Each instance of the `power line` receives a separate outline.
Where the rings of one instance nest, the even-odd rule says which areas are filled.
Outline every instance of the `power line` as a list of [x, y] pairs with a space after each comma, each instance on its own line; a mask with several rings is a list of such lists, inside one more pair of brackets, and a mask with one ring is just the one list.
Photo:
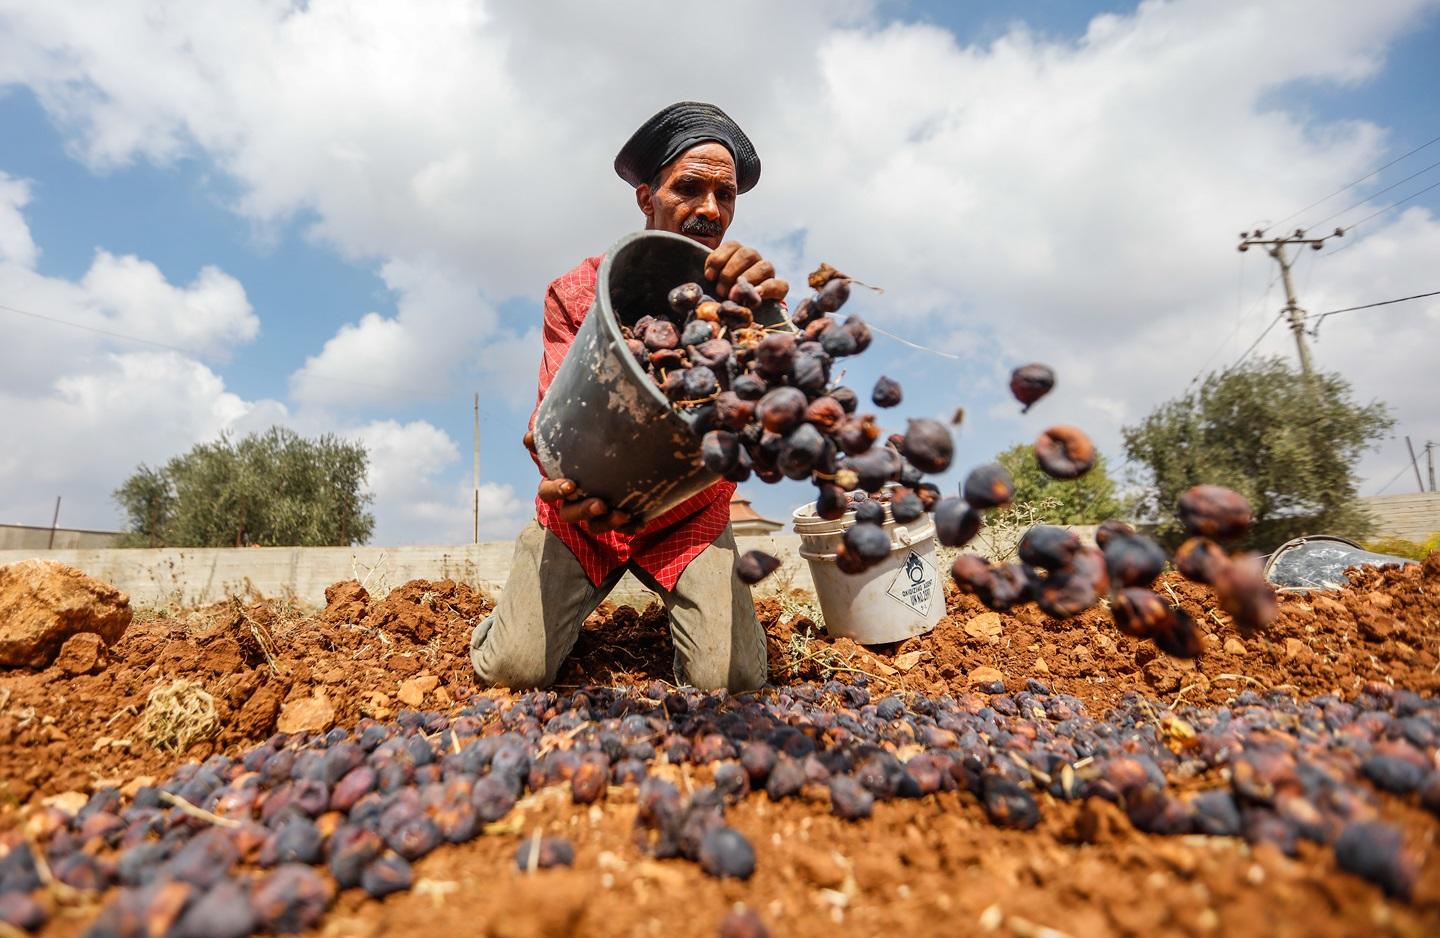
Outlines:
[[1413, 464], [1408, 458], [1405, 463], [1399, 471], [1386, 483], [1375, 492], [1375, 495], [1380, 495], [1402, 476], [1407, 471], [1411, 469]]
[[6, 305], [0, 303], [0, 309], [13, 313], [32, 318], [122, 340], [139, 343], [181, 353], [187, 355], [199, 357], [202, 353], [192, 350], [148, 339], [107, 330], [32, 312]]
[[1234, 363], [1227, 367], [1227, 372], [1239, 367], [1249, 356], [1274, 327], [1278, 323], [1286, 316], [1283, 310], [1269, 324], [1254, 341], [1251, 345]]
[[1319, 324], [1324, 318], [1341, 313], [1385, 306], [1418, 299], [1436, 296], [1440, 296], [1440, 290], [1420, 294], [1367, 304], [1327, 311], [1317, 315], [1311, 330], [1312, 335], [1318, 330]]
[[1303, 214], [1313, 208], [1375, 176], [1384, 170], [1420, 151], [1440, 141], [1440, 136], [1437, 136], [1394, 159], [1368, 174], [1355, 180], [1284, 218], [1268, 226], [1274, 228], [1294, 218]]
[[1372, 213], [1359, 221], [1353, 223], [1345, 228], [1347, 232], [1384, 213], [1427, 192], [1440, 186], [1440, 180], [1408, 196]]
[[1187, 386], [1192, 386], [1199, 380], [1205, 369], [1215, 358], [1235, 337], [1248, 319], [1267, 301], [1274, 286], [1281, 276], [1277, 271], [1272, 277], [1259, 300], [1237, 321], [1235, 326], [1216, 348], [1211, 352], [1199, 367]]
[[1343, 209], [1333, 213], [1320, 221], [1305, 227], [1310, 228], [1317, 228], [1338, 217], [1372, 200], [1377, 196], [1389, 191], [1435, 168], [1440, 165], [1440, 160], [1390, 185]]
[[[1440, 181], [1418, 191], [1385, 207], [1346, 227], [1344, 231], [1348, 233], [1357, 227], [1364, 224], [1374, 218], [1387, 212], [1396, 207], [1440, 186]], [[1322, 253], [1320, 257], [1329, 257], [1365, 242], [1352, 239], [1340, 247]]]
[[[150, 346], [197, 358], [204, 357], [202, 352], [141, 337], [104, 329], [37, 313], [0, 303], [0, 309], [11, 313], [116, 339]], [[308, 377], [321, 381], [366, 388], [373, 390], [408, 393], [429, 396], [437, 391], [402, 386], [375, 384], [309, 372]]]

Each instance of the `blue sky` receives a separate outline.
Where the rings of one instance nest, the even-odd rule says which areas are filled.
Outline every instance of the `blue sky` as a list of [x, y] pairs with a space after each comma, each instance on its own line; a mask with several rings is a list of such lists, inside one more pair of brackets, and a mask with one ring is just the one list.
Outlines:
[[[121, 361], [154, 348], [0, 311], [0, 326], [45, 348], [46, 368], [0, 391], [17, 429], [46, 419], [45, 446], [65, 459], [55, 472], [0, 460], [0, 522], [45, 524], [55, 495], [67, 498], [62, 523], [110, 529], [120, 520], [107, 494], [137, 462], [159, 463], [225, 427], [242, 432], [273, 420], [380, 442], [375, 490], [382, 542], [453, 542], [467, 533], [471, 392], [483, 391], [481, 469], [494, 510], [485, 535], [507, 537], [525, 516], [535, 471], [518, 444], [532, 399], [539, 303], [547, 279], [637, 225], [628, 190], [608, 172], [608, 157], [655, 101], [695, 95], [748, 115], [768, 174], [742, 204], [733, 235], [762, 246], [796, 282], [820, 258], [893, 288], [883, 297], [856, 295], [857, 312], [958, 359], [912, 351], [882, 336], [845, 379], [864, 391], [883, 372], [905, 383], [905, 414], [946, 415], [966, 405], [960, 472], [1061, 418], [1083, 423], [1118, 463], [1118, 427], [1245, 348], [1279, 307], [1262, 258], [1234, 254], [1235, 231], [1285, 214], [1440, 134], [1440, 16], [1432, 2], [1370, 15], [1342, 5], [1264, 4], [1211, 25], [1201, 4], [1050, 3], [857, 3], [785, 12], [775, 29], [792, 62], [767, 70], [744, 66], [778, 61], [751, 40], [735, 44], [740, 88], [687, 77], [666, 88], [617, 96], [652, 74], [622, 48], [587, 52], [592, 91], [557, 73], [515, 74], [507, 93], [488, 91], [487, 46], [443, 45], [475, 7], [446, 3], [436, 17], [434, 66], [395, 77], [426, 106], [369, 100], [322, 75], [293, 90], [300, 103], [245, 99], [250, 58], [236, 40], [200, 74], [123, 2], [112, 12], [119, 29], [0, 3], [0, 31], [16, 65], [0, 72], [0, 172], [26, 186], [18, 216], [39, 253], [3, 305], [185, 348], [163, 315], [128, 333], [121, 298], [93, 293], [72, 310], [46, 299], [87, 278], [98, 252], [139, 259], [182, 292], [210, 267], [244, 291], [189, 367], [208, 390], [194, 394]], [[1302, 302], [1314, 310], [1440, 288], [1422, 263], [1440, 205], [1440, 188], [1371, 224], [1373, 245], [1298, 268]], [[1326, 322], [1315, 357], [1352, 377], [1359, 397], [1395, 400], [1400, 433], [1440, 440], [1440, 427], [1348, 329], [1365, 331], [1356, 314]], [[323, 3], [280, 24], [252, 17], [234, 27], [272, 40], [277, 63], [294, 51], [300, 18], [317, 19], [302, 41], [344, 54], [347, 17], [406, 47], [371, 4]], [[1033, 358], [1056, 362], [1067, 397], [1022, 421], [1003, 390], [1009, 366]], [[587, 23], [556, 36], [512, 11], [489, 14], [484, 27], [518, 50], [528, 41], [581, 48]], [[109, 415], [102, 402], [80, 413], [75, 383], [127, 395], [122, 373], [160, 389], [156, 406]], [[1379, 321], [1417, 330], [1407, 352], [1435, 351], [1436, 303], [1390, 306]], [[1307, 215], [1335, 210], [1440, 159], [1439, 143]], [[763, 513], [780, 519], [808, 496], [808, 486], [749, 484], [745, 490]], [[107, 64], [117, 44], [154, 42], [158, 51], [144, 83]], [[1404, 466], [1398, 437], [1361, 465], [1369, 494]], [[472, 105], [515, 112], [535, 127], [460, 132]], [[1192, 74], [1192, 47], [1236, 61], [1236, 84]], [[1339, 220], [1350, 221], [1440, 178], [1437, 168]], [[172, 26], [201, 47], [226, 40], [179, 16]], [[1106, 12], [1131, 43], [1085, 33]], [[1269, 16], [1261, 34], [1275, 61], [1255, 65], [1256, 18]], [[235, 119], [189, 94], [190, 82], [237, 110]], [[1159, 347], [1169, 360], [1126, 371], [1142, 349]], [[1292, 354], [1278, 328], [1260, 351]], [[359, 122], [324, 126], [330, 103]], [[192, 406], [173, 420], [162, 401], [179, 396]], [[330, 165], [303, 165], [326, 146], [338, 154]], [[1036, 126], [1012, 123], [1014, 109], [1034, 108]], [[1155, 175], [1163, 203], [1134, 182]], [[1167, 114], [1166, 93], [1194, 122]]]

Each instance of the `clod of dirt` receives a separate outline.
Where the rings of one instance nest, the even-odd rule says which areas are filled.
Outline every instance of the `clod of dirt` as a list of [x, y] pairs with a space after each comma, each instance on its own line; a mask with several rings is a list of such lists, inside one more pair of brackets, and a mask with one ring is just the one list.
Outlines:
[[51, 561], [29, 560], [0, 567], [0, 666], [43, 668], [53, 661], [66, 639], [78, 633], [95, 632], [108, 644], [114, 643], [131, 623], [132, 613], [127, 595], [73, 568]]

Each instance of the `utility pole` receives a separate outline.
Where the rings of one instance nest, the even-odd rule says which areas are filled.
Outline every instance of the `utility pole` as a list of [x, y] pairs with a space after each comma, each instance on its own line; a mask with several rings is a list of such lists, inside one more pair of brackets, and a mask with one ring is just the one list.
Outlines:
[[1262, 229], [1241, 233], [1238, 250], [1245, 253], [1251, 245], [1264, 246], [1280, 266], [1286, 295], [1286, 304], [1284, 311], [1295, 339], [1301, 370], [1307, 381], [1312, 377], [1313, 371], [1309, 350], [1304, 335], [1305, 310], [1301, 308], [1295, 295], [1291, 274], [1293, 259], [1286, 254], [1287, 245], [1308, 245], [1314, 250], [1321, 250], [1326, 240], [1332, 237], [1343, 237], [1344, 229], [1336, 228], [1332, 234], [1317, 238], [1306, 238], [1304, 229], [1296, 229], [1291, 236], [1267, 239]]
[[1406, 439], [1407, 447], [1410, 454], [1419, 492], [1423, 494], [1426, 491], [1424, 483], [1421, 478], [1418, 462], [1410, 437], [1407, 434]]
[[60, 511], [61, 501], [61, 496], [57, 496], [52, 522], [47, 549], [53, 549], [58, 523], [58, 516]]
[[1437, 445], [1435, 442], [1427, 441], [1425, 448], [1427, 455], [1427, 464], [1429, 483], [1429, 492], [1434, 493], [1437, 491], [1434, 452]]
[[479, 395], [477, 391], [474, 396], [473, 443], [473, 533], [474, 543], [478, 544], [479, 487], [480, 468], [479, 457], [479, 434], [480, 430], [479, 409]]

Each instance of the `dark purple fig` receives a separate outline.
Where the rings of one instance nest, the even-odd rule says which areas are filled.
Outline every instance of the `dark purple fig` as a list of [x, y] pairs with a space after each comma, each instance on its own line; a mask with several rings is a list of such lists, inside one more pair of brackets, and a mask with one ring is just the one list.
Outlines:
[[1213, 584], [1218, 579], [1224, 568], [1230, 565], [1230, 559], [1214, 541], [1204, 537], [1191, 537], [1181, 544], [1174, 556], [1173, 561], [1177, 570], [1190, 580], [1206, 584]]
[[1110, 539], [1117, 536], [1134, 536], [1137, 532], [1129, 524], [1113, 519], [1109, 519], [1100, 523], [1094, 535], [1096, 545], [1103, 550], [1107, 545]]
[[1009, 472], [1002, 466], [995, 463], [980, 466], [970, 472], [963, 485], [962, 494], [968, 504], [977, 509], [991, 509], [1008, 505], [1014, 495], [1014, 482]]
[[199, 898], [191, 903], [179, 920], [174, 933], [179, 938], [244, 938], [255, 930], [257, 922], [248, 891], [240, 881], [225, 880], [218, 883]]
[[925, 512], [923, 503], [916, 493], [903, 487], [893, 490], [890, 505], [891, 514], [896, 523], [907, 524], [921, 517]]
[[836, 428], [834, 433], [836, 441], [846, 455], [855, 456], [869, 451], [880, 434], [872, 416], [868, 415], [851, 416], [842, 421]]
[[825, 439], [813, 424], [802, 423], [786, 435], [777, 462], [777, 468], [789, 479], [800, 480], [808, 478], [824, 451]]
[[701, 450], [702, 460], [707, 469], [717, 474], [723, 475], [734, 468], [740, 456], [740, 444], [735, 434], [722, 430], [713, 430], [705, 434], [702, 440]]
[[730, 300], [753, 310], [758, 307], [763, 300], [755, 285], [742, 278], [735, 281], [729, 293]]
[[1159, 631], [1152, 636], [1152, 640], [1160, 650], [1173, 657], [1191, 659], [1199, 657], [1204, 651], [1203, 633], [1192, 617], [1182, 609], [1172, 608], [1173, 622], [1168, 630]]
[[681, 345], [687, 347], [699, 345], [717, 337], [715, 324], [696, 319], [687, 324], [681, 334]]
[[829, 396], [840, 404], [845, 414], [853, 414], [858, 406], [858, 397], [852, 388], [839, 386], [829, 390]]
[[779, 387], [768, 392], [760, 400], [756, 408], [757, 415], [765, 430], [782, 435], [787, 433], [802, 422], [809, 403], [803, 391], [790, 387]]
[[742, 430], [754, 419], [755, 407], [753, 402], [743, 399], [733, 390], [720, 392], [715, 401], [716, 409], [716, 418], [720, 425], [731, 431], [737, 432]]
[[838, 520], [849, 510], [849, 502], [845, 491], [838, 486], [830, 482], [820, 481], [817, 485], [817, 495], [815, 503], [815, 511], [817, 516], [826, 520]]
[[1253, 519], [1252, 508], [1245, 498], [1232, 490], [1216, 485], [1199, 485], [1189, 489], [1179, 499], [1177, 510], [1187, 535], [1208, 537], [1220, 541], [1234, 540], [1242, 536], [1248, 531]]
[[1118, 591], [1111, 604], [1110, 610], [1112, 618], [1118, 629], [1125, 634], [1140, 639], [1149, 639], [1161, 632], [1173, 631], [1175, 627], [1175, 614], [1172, 606], [1151, 590], [1143, 588], [1126, 588]]
[[846, 414], [839, 402], [828, 396], [822, 396], [809, 403], [805, 415], [805, 420], [827, 434], [833, 432], [838, 425], [845, 419]]
[[717, 375], [728, 374], [734, 353], [734, 349], [730, 342], [723, 338], [710, 338], [697, 345], [690, 347], [688, 351], [693, 364], [708, 367]]
[[1111, 580], [1119, 586], [1132, 587], [1149, 587], [1162, 572], [1167, 559], [1165, 552], [1155, 541], [1143, 535], [1135, 535], [1110, 538], [1103, 549], [1106, 565]]
[[1020, 540], [1017, 552], [1021, 561], [1044, 570], [1054, 570], [1069, 564], [1082, 546], [1079, 537], [1069, 528], [1053, 525], [1035, 525], [1028, 529]]
[[720, 303], [719, 311], [720, 321], [723, 325], [732, 330], [739, 330], [748, 328], [753, 322], [752, 308], [742, 305], [731, 300], [726, 300]]
[[835, 358], [844, 357], [856, 354], [859, 350], [858, 344], [853, 333], [842, 327], [827, 329], [821, 337], [820, 343], [825, 353]]
[[410, 888], [413, 881], [413, 870], [409, 861], [394, 853], [388, 853], [371, 862], [364, 870], [361, 877], [360, 885], [366, 894], [373, 898], [380, 898]]
[[882, 525], [886, 522], [886, 511], [884, 505], [876, 499], [867, 498], [854, 503], [855, 523]]
[[1010, 779], [998, 774], [986, 774], [982, 784], [982, 802], [989, 820], [997, 826], [1026, 830], [1035, 827], [1039, 820], [1039, 809], [1033, 796]]
[[862, 353], [868, 349], [872, 340], [871, 331], [863, 319], [857, 315], [847, 317], [841, 328], [855, 339], [856, 347], [856, 353]]
[[793, 366], [789, 374], [790, 384], [812, 397], [824, 393], [829, 380], [828, 362], [820, 356], [802, 353], [796, 355]]
[[755, 852], [747, 839], [733, 828], [722, 825], [706, 834], [700, 845], [699, 860], [702, 869], [711, 876], [747, 880], [753, 875], [756, 864]]
[[1072, 480], [1084, 475], [1094, 466], [1097, 456], [1095, 447], [1086, 434], [1078, 428], [1070, 425], [1058, 425], [1048, 429], [1035, 441], [1034, 450], [1038, 464], [1047, 475], [1060, 480]]
[[1055, 384], [1055, 372], [1045, 364], [1033, 363], [1014, 369], [1010, 379], [1010, 388], [1013, 395], [1023, 406], [1022, 413], [1027, 411], [1033, 404], [1051, 391]]
[[903, 398], [903, 392], [899, 383], [883, 375], [876, 383], [872, 392], [872, 401], [877, 407], [888, 408], [899, 405]]
[[887, 447], [873, 447], [865, 452], [849, 457], [844, 465], [856, 474], [858, 487], [872, 494], [881, 492], [887, 483], [894, 480], [898, 474], [901, 464], [901, 459], [897, 453]]
[[945, 547], [961, 547], [970, 542], [980, 531], [983, 521], [979, 512], [972, 508], [961, 498], [943, 498], [934, 505], [933, 516], [937, 538]]
[[671, 308], [677, 315], [684, 316], [695, 310], [704, 296], [704, 289], [699, 283], [689, 282], [680, 285], [672, 289], [667, 296], [667, 300]]
[[843, 277], [833, 277], [817, 290], [814, 301], [817, 308], [824, 313], [833, 313], [839, 310], [849, 298], [850, 292], [850, 284], [848, 279]]
[[329, 883], [311, 867], [298, 864], [286, 864], [259, 878], [250, 892], [251, 906], [261, 927], [275, 933], [294, 933], [315, 927], [333, 899], [333, 890]]
[[1418, 867], [1406, 850], [1400, 831], [1391, 825], [1380, 822], [1363, 821], [1349, 823], [1341, 831], [1335, 842], [1334, 849], [1337, 864], [1341, 869], [1371, 881], [1377, 885], [1388, 895], [1404, 899], [1409, 899], [1418, 878]]
[[1274, 587], [1265, 578], [1257, 560], [1248, 559], [1232, 561], [1220, 567], [1213, 584], [1222, 609], [1231, 616], [1238, 630], [1247, 637], [1269, 626], [1278, 614], [1278, 605]]
[[518, 869], [523, 872], [560, 866], [571, 867], [574, 863], [574, 848], [567, 839], [560, 837], [526, 837], [520, 844], [515, 853], [515, 862]]
[[647, 348], [652, 352], [677, 349], [680, 344], [680, 335], [674, 323], [666, 319], [657, 319], [649, 323], [643, 333], [642, 340]]
[[741, 581], [749, 585], [754, 585], [763, 580], [780, 567], [782, 563], [778, 558], [758, 550], [751, 550], [742, 555], [736, 563], [736, 572]]
[[756, 369], [763, 375], [774, 378], [787, 374], [794, 363], [796, 352], [796, 340], [794, 334], [786, 332], [775, 332], [767, 335], [757, 346], [755, 352]]
[[954, 442], [949, 430], [939, 421], [928, 419], [911, 419], [908, 424], [901, 448], [902, 453], [921, 473], [938, 474], [949, 468], [954, 452]]
[[852, 554], [867, 567], [871, 566], [884, 560], [889, 556], [892, 546], [889, 534], [879, 525], [867, 523], [857, 523], [848, 528], [842, 537], [842, 544], [848, 553]]
[[1063, 619], [1078, 615], [1098, 603], [1101, 597], [1109, 593], [1109, 579], [1103, 554], [1096, 548], [1080, 548], [1070, 563], [1051, 572], [1038, 587], [1036, 601], [1042, 610], [1053, 617]]

